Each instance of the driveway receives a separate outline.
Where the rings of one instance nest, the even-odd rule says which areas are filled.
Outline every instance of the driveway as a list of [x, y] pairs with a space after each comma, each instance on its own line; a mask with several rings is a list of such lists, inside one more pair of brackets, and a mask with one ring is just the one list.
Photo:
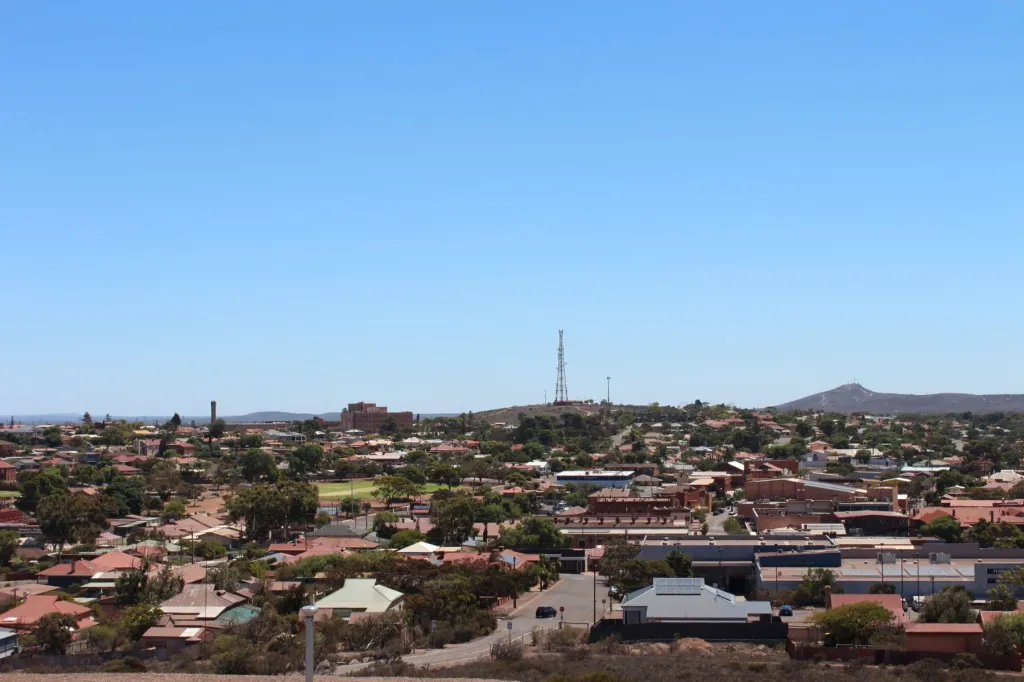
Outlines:
[[[509, 640], [510, 632], [512, 638], [528, 636], [535, 627], [555, 630], [562, 619], [567, 623], [591, 625], [594, 614], [594, 574], [563, 574], [558, 584], [542, 593], [526, 595], [528, 602], [522, 604], [506, 619], [499, 618], [497, 630], [489, 636], [461, 644], [450, 645], [444, 649], [438, 649], [404, 656], [403, 661], [417, 665], [445, 666], [488, 657], [493, 643]], [[564, 607], [561, 618], [537, 619], [534, 615], [538, 606]], [[602, 578], [598, 577], [597, 586], [597, 611], [600, 619], [601, 604], [600, 600], [607, 597], [607, 591]], [[339, 675], [359, 670], [363, 665], [349, 665], [336, 668]], [[511, 631], [507, 626], [511, 622]]]

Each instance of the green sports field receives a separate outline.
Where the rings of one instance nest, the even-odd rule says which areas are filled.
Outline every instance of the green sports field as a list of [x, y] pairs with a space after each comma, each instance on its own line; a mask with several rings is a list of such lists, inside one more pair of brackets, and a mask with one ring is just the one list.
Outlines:
[[[331, 483], [318, 483], [319, 495], [320, 499], [343, 498], [353, 495], [357, 498], [374, 498], [376, 486], [374, 482], [370, 481], [359, 481], [352, 483], [345, 482]], [[435, 484], [427, 484], [421, 487], [425, 493], [432, 493], [440, 488]]]
[[17, 491], [11, 490], [0, 490], [0, 497], [17, 497], [21, 494]]

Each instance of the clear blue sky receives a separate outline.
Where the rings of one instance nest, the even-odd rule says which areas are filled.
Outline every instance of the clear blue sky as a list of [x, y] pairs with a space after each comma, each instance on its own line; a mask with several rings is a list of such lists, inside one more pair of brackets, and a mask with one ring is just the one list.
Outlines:
[[331, 411], [360, 398], [421, 412], [477, 410], [553, 397], [558, 328], [565, 328], [570, 396], [602, 398], [609, 374], [615, 401], [681, 403], [697, 398], [747, 405], [775, 404], [855, 379], [881, 392], [1023, 392], [1024, 280], [1024, 4], [1004, 2], [653, 2], [331, 2], [22, 2], [0, 7], [0, 224], [6, 303], [0, 326], [0, 412], [203, 413], [214, 397], [225, 415], [264, 409]]

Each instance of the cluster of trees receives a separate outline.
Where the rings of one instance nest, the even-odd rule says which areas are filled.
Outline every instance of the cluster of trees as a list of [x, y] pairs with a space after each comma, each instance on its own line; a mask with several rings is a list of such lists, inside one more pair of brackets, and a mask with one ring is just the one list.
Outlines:
[[431, 622], [435, 622], [442, 631], [449, 634], [448, 641], [462, 642], [492, 631], [495, 626], [494, 616], [488, 609], [497, 599], [514, 597], [557, 574], [556, 567], [545, 565], [532, 566], [527, 570], [513, 570], [499, 562], [496, 555], [481, 554], [479, 561], [448, 563], [438, 566], [422, 561], [411, 561], [389, 552], [378, 552], [343, 556], [338, 555], [309, 558], [279, 569], [278, 579], [311, 577], [321, 572], [325, 574], [324, 583], [332, 589], [342, 586], [347, 578], [374, 575], [380, 584], [406, 593], [405, 611], [407, 623], [423, 634], [430, 633]]
[[232, 522], [244, 521], [247, 540], [260, 542], [265, 541], [272, 535], [282, 533], [287, 537], [291, 527], [311, 525], [317, 513], [319, 497], [316, 485], [293, 481], [284, 481], [272, 484], [259, 484], [240, 490], [237, 494], [227, 497], [225, 502], [229, 518]]
[[601, 560], [599, 573], [606, 578], [610, 593], [616, 598], [621, 600], [630, 593], [651, 584], [656, 577], [693, 577], [692, 560], [688, 555], [677, 551], [670, 552], [664, 560], [649, 561], [636, 558], [640, 550], [638, 545], [619, 540], [610, 542], [605, 546], [605, 554]]

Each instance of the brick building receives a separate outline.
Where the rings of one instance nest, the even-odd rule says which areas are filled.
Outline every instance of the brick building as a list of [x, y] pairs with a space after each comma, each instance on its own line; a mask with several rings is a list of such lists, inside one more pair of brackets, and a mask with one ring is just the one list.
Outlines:
[[351, 403], [341, 414], [341, 429], [346, 431], [355, 429], [370, 433], [379, 432], [389, 418], [393, 419], [400, 430], [411, 430], [413, 426], [413, 415], [412, 411], [398, 412], [389, 412], [387, 406], [378, 406], [374, 403], [366, 402]]

